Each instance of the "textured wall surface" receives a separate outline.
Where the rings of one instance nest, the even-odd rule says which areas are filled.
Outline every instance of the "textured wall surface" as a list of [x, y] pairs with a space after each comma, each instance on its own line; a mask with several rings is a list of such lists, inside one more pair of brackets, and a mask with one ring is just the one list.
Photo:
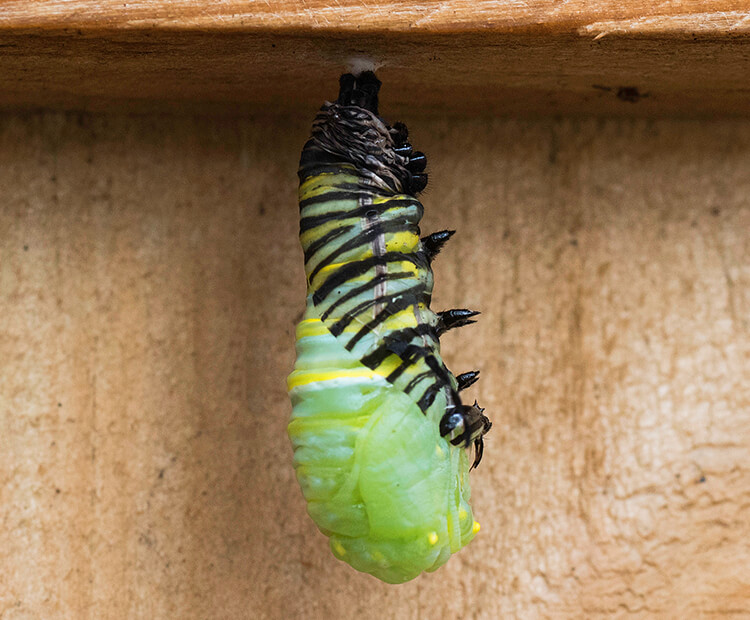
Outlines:
[[284, 382], [293, 362], [294, 324], [303, 309], [304, 280], [297, 238], [296, 162], [313, 114], [304, 119], [226, 119], [35, 114], [0, 117], [0, 618], [466, 618], [743, 617], [750, 607], [750, 152], [750, 121], [451, 120], [408, 118], [414, 144], [428, 153], [431, 174], [423, 231], [457, 226], [459, 233], [437, 260], [435, 308], [466, 306], [482, 310], [481, 322], [444, 338], [444, 356], [455, 372], [481, 367], [482, 379], [472, 391], [495, 420], [482, 465], [472, 476], [480, 536], [438, 572], [402, 586], [387, 586], [336, 561], [307, 515], [294, 477], [285, 427], [290, 410]]

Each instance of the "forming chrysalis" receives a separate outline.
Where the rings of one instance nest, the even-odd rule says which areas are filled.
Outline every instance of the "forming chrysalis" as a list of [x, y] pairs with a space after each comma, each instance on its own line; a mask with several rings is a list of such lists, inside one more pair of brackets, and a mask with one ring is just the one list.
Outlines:
[[338, 100], [322, 106], [300, 159], [300, 237], [304, 252], [308, 289], [306, 314], [297, 329], [297, 362], [287, 382], [294, 410], [288, 431], [294, 447], [294, 466], [312, 518], [329, 540], [334, 554], [357, 569], [390, 583], [406, 582], [423, 572], [435, 570], [473, 538], [478, 529], [469, 504], [469, 461], [466, 448], [474, 446], [473, 468], [482, 458], [483, 436], [492, 425], [479, 406], [462, 404], [459, 393], [477, 380], [478, 370], [452, 376], [439, 355], [439, 336], [448, 329], [472, 323], [477, 312], [459, 309], [436, 313], [429, 308], [433, 284], [431, 262], [454, 231], [441, 231], [420, 239], [419, 223], [424, 210], [416, 196], [427, 184], [425, 155], [412, 149], [404, 124], [387, 125], [377, 114], [380, 82], [372, 72], [342, 75]]

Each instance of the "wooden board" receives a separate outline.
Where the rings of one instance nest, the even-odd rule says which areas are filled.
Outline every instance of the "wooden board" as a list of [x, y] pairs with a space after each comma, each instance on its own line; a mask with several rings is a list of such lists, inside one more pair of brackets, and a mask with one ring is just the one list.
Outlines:
[[495, 30], [509, 32], [540, 30], [588, 34], [596, 36], [619, 33], [666, 33], [693, 34], [697, 32], [719, 34], [750, 32], [747, 1], [740, 0], [680, 0], [666, 4], [656, 4], [643, 0], [572, 0], [562, 4], [556, 0], [534, 0], [522, 3], [505, 0], [420, 0], [405, 2], [394, 0], [307, 0], [302, 3], [291, 0], [227, 0], [216, 4], [187, 0], [175, 3], [168, 0], [143, 0], [123, 3], [118, 0], [5, 0], [0, 24], [7, 28], [38, 30], [55, 30], [63, 28], [92, 30], [157, 28], [162, 29], [240, 30], [244, 31], [272, 29], [306, 31], [310, 30], [366, 32], [455, 32], [461, 30]]
[[425, 196], [425, 232], [449, 226], [460, 230], [436, 262], [436, 307], [474, 306], [483, 312], [479, 323], [444, 338], [447, 363], [457, 371], [480, 367], [483, 377], [473, 392], [495, 420], [483, 463], [472, 476], [474, 508], [483, 528], [476, 541], [436, 573], [398, 588], [381, 584], [336, 561], [307, 515], [293, 472], [285, 427], [290, 411], [284, 381], [293, 364], [294, 325], [303, 307], [304, 279], [297, 237], [296, 166], [309, 118], [250, 120], [156, 116], [135, 117], [48, 113], [0, 116], [0, 360], [0, 616], [3, 620], [74, 618], [311, 618], [743, 618], [750, 607], [750, 378], [750, 123], [746, 121], [449, 120], [407, 115], [414, 143], [428, 153], [432, 181]]
[[189, 2], [40, 1], [17, 0], [3, 3], [0, 15], [0, 106], [16, 108], [43, 107], [137, 111], [190, 110], [252, 114], [272, 110], [300, 111], [332, 95], [327, 86], [354, 60], [365, 59], [377, 65], [391, 87], [391, 108], [406, 113], [412, 109], [463, 114], [510, 114], [705, 115], [750, 113], [747, 81], [750, 70], [750, 2], [682, 0], [665, 4], [637, 0], [600, 2], [536, 0], [529, 2], [448, 0], [444, 2], [326, 1]]

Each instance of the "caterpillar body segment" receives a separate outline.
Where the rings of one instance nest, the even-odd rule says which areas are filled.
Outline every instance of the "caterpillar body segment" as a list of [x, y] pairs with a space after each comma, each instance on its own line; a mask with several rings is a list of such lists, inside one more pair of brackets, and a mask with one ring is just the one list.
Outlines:
[[294, 412], [288, 430], [295, 451], [294, 464], [310, 514], [320, 530], [330, 538], [331, 549], [338, 558], [389, 583], [401, 583], [436, 568], [472, 539], [478, 530], [469, 505], [469, 461], [465, 448], [475, 446], [475, 466], [482, 455], [483, 437], [491, 425], [480, 407], [462, 405], [458, 392], [477, 380], [475, 371], [458, 382], [440, 358], [439, 333], [471, 322], [472, 311], [460, 310], [437, 314], [429, 308], [434, 278], [429, 264], [453, 231], [444, 231], [420, 240], [419, 222], [424, 208], [414, 195], [426, 186], [425, 158], [408, 145], [405, 125], [388, 126], [377, 114], [378, 79], [371, 73], [342, 76], [339, 100], [322, 106], [300, 160], [300, 237], [304, 253], [308, 289], [306, 313], [297, 330], [297, 361], [288, 382]]

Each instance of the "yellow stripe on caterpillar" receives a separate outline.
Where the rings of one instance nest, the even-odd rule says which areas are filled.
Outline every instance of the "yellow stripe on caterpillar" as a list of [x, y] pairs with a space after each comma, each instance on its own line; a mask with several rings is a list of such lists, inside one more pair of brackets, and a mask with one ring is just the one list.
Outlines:
[[397, 252], [410, 253], [416, 251], [420, 240], [419, 236], [410, 232], [401, 232], [385, 236], [385, 248], [387, 252]]
[[[317, 273], [314, 280], [309, 284], [309, 292], [315, 292], [327, 278], [330, 274], [340, 269], [350, 262], [343, 262], [325, 266]], [[390, 261], [386, 264], [388, 272], [394, 272], [399, 271], [413, 274], [415, 278], [419, 276], [418, 267], [413, 263], [409, 261], [398, 261]], [[347, 284], [364, 282], [372, 278], [374, 274], [374, 269], [370, 272], [366, 273], [361, 276], [347, 280]], [[315, 266], [306, 265], [306, 275], [308, 279]], [[371, 252], [364, 253], [360, 258], [368, 258], [372, 256]]]
[[379, 374], [370, 369], [365, 367], [359, 368], [339, 369], [328, 371], [318, 371], [296, 370], [291, 373], [287, 380], [288, 389], [291, 390], [298, 387], [312, 383], [332, 381], [344, 382], [349, 381], [355, 382], [362, 379], [371, 379]]
[[335, 173], [323, 173], [306, 179], [299, 187], [299, 198], [302, 200], [316, 196], [329, 191], [335, 191], [337, 185], [344, 183], [352, 183], [357, 181], [358, 177], [354, 174], [355, 170], [352, 166], [342, 166], [343, 169], [349, 168], [352, 172], [347, 174], [345, 170]]

